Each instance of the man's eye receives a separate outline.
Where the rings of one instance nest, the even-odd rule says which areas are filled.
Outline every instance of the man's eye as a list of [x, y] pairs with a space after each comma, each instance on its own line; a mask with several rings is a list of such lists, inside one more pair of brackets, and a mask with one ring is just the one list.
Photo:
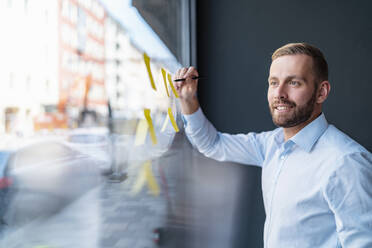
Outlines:
[[278, 82], [273, 81], [269, 82], [269, 85], [272, 86], [276, 86], [278, 84], [276, 83]]
[[297, 81], [290, 81], [289, 84], [295, 86], [299, 85], [300, 83]]

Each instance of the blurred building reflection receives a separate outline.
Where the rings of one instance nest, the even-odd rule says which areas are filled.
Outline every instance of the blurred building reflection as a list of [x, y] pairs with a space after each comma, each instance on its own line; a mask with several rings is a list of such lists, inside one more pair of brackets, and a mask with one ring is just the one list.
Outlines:
[[[58, 111], [68, 117], [70, 122], [70, 127], [85, 121], [88, 113], [97, 123], [107, 112], [107, 100], [104, 83], [104, 68], [105, 56], [104, 35], [105, 11], [101, 4], [97, 1], [86, 1], [58, 0], [59, 38], [58, 48], [59, 52], [58, 70], [59, 74], [59, 91]], [[60, 127], [56, 122], [55, 126]]]
[[[188, 144], [182, 132], [182, 125], [174, 93], [167, 94], [160, 68], [172, 73], [181, 66], [171, 51], [132, 5], [130, 0], [112, 0], [125, 5], [115, 17], [112, 5], [103, 5], [110, 0], [0, 0], [0, 29], [5, 34], [0, 41], [0, 146], [0, 212], [6, 214], [0, 214], [0, 247], [39, 247], [47, 245], [54, 247], [132, 247], [153, 247], [155, 230], [164, 230], [174, 225], [188, 226], [189, 206], [183, 205], [185, 197], [180, 191], [184, 190], [184, 178], [190, 163], [190, 147], [183, 149]], [[152, 163], [151, 172], [160, 189], [159, 197], [147, 194], [146, 188], [134, 195], [133, 188], [145, 163]], [[144, 108], [150, 109], [152, 122], [157, 138], [157, 145], [153, 145], [149, 134], [145, 137], [143, 143], [135, 147], [136, 127], [140, 119], [144, 119]], [[148, 55], [157, 90], [152, 90], [144, 60], [144, 51]], [[169, 107], [181, 130], [177, 134], [168, 117]], [[177, 22], [174, 32], [188, 32], [178, 27]], [[185, 45], [185, 41], [174, 45], [177, 49]], [[178, 13], [180, 4], [172, 5]], [[114, 128], [106, 127], [109, 122]]]
[[[0, 73], [1, 86], [0, 115], [0, 133], [10, 133], [25, 136], [32, 135], [35, 131], [73, 128], [81, 126], [103, 126], [107, 124], [108, 108], [109, 101], [116, 117], [135, 121], [142, 116], [143, 108], [148, 107], [165, 113], [170, 101], [163, 97], [164, 89], [159, 89], [158, 94], [154, 94], [148, 86], [148, 79], [141, 54], [147, 49], [136, 44], [130, 34], [119, 21], [114, 18], [98, 0], [38, 0], [20, 1], [10, 0], [0, 2], [1, 28], [6, 35], [2, 38], [0, 49], [1, 54], [0, 63], [3, 69]], [[152, 57], [152, 69], [157, 82], [162, 83], [160, 68], [164, 67], [164, 61]]]
[[[161, 96], [163, 92], [165, 96], [165, 90], [159, 87], [160, 94], [154, 98], [152, 89], [150, 89], [148, 76], [143, 63], [143, 50], [134, 44], [130, 37], [129, 32], [113, 17], [107, 14], [105, 25], [105, 82], [108, 96], [116, 118], [123, 118], [128, 120], [141, 118], [143, 114], [142, 110], [146, 107], [153, 107], [165, 113], [170, 100]], [[151, 62], [156, 82], [162, 83], [162, 79], [160, 75], [161, 62], [155, 60]]]
[[41, 107], [57, 103], [59, 96], [57, 69], [57, 60], [58, 54], [56, 45], [58, 36], [57, 21], [57, 1], [10, 1], [0, 1], [0, 26], [3, 33], [0, 48], [1, 55], [0, 62], [2, 69], [0, 73], [1, 86], [0, 95], [0, 132], [26, 133], [33, 130], [32, 118], [42, 111]]

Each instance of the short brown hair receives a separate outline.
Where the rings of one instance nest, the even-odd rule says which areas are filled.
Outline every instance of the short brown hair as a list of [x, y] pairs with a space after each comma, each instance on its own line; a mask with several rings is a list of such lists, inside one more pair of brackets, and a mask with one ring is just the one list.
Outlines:
[[279, 57], [287, 55], [305, 54], [313, 58], [313, 68], [316, 75], [316, 78], [318, 82], [319, 83], [323, 81], [328, 80], [328, 65], [326, 61], [322, 52], [317, 48], [316, 47], [306, 43], [289, 43], [279, 48], [273, 53], [272, 57], [272, 61]]

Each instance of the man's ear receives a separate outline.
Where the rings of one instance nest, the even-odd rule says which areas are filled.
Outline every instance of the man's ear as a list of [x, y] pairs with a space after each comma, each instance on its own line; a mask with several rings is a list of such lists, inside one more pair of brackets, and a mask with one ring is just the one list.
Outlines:
[[331, 88], [329, 81], [323, 81], [319, 84], [318, 88], [318, 92], [316, 102], [320, 104], [324, 102], [327, 98], [330, 92]]

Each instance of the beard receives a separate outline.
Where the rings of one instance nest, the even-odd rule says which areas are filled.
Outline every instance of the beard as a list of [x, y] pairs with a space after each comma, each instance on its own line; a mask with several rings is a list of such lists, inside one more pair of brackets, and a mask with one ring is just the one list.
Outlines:
[[[316, 94], [317, 90], [315, 89], [313, 93], [311, 98], [303, 105], [299, 106], [294, 102], [284, 99], [278, 100], [269, 106], [273, 122], [277, 126], [285, 128], [288, 128], [296, 126], [308, 120], [311, 116], [314, 110], [316, 98]], [[277, 113], [279, 114], [275, 115], [275, 110], [274, 106], [278, 104], [285, 104], [289, 106], [295, 110], [291, 112], [283, 114]]]

